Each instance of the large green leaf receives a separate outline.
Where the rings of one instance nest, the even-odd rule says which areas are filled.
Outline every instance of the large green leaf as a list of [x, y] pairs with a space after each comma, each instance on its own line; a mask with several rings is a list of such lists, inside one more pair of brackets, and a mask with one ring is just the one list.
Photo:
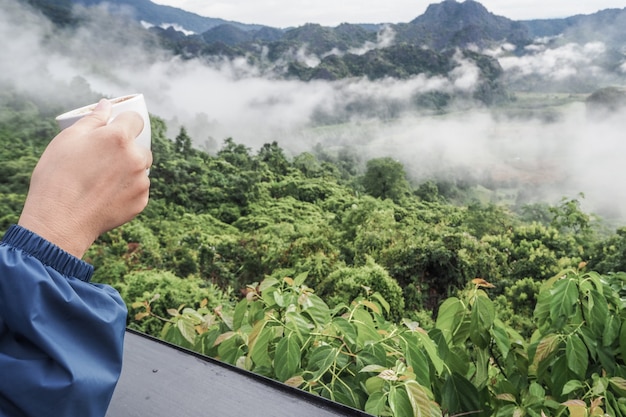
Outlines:
[[579, 297], [579, 293], [576, 279], [571, 277], [567, 277], [556, 282], [551, 291], [550, 310], [550, 316], [552, 323], [556, 328], [560, 328], [568, 319], [576, 314], [576, 307]]
[[435, 327], [443, 333], [449, 344], [462, 319], [465, 311], [465, 307], [461, 301], [455, 297], [450, 297], [443, 302], [438, 311]]
[[474, 344], [483, 349], [488, 347], [491, 341], [490, 332], [491, 327], [495, 319], [495, 308], [492, 301], [486, 296], [479, 295], [475, 297], [471, 313], [471, 319], [470, 338]]
[[284, 322], [285, 320], [285, 327], [289, 330], [296, 333], [302, 344], [308, 338], [311, 331], [314, 326], [312, 322], [306, 317], [297, 312], [290, 311], [285, 314]]
[[560, 342], [560, 337], [555, 334], [550, 334], [540, 340], [536, 348], [533, 364], [537, 366], [543, 362], [553, 354], [557, 348]]
[[605, 332], [606, 324], [609, 319], [609, 309], [607, 300], [596, 290], [589, 290], [587, 296], [584, 314], [587, 326], [591, 329], [591, 331], [599, 337], [602, 337]]
[[337, 333], [351, 350], [356, 350], [357, 346], [357, 328], [351, 323], [346, 319], [342, 317], [335, 317], [332, 321], [333, 326]]
[[321, 298], [314, 294], [310, 294], [301, 295], [300, 302], [303, 308], [303, 312], [309, 316], [318, 326], [323, 326], [329, 322], [330, 322], [330, 310], [328, 306]]
[[338, 349], [329, 345], [323, 345], [314, 349], [309, 358], [308, 363], [307, 370], [312, 373], [312, 379], [317, 380], [328, 371], [336, 362], [339, 351]]
[[604, 347], [612, 346], [618, 339], [620, 335], [621, 319], [616, 315], [609, 315], [605, 324], [605, 329], [602, 335], [602, 343]]
[[430, 386], [431, 382], [430, 369], [428, 359], [419, 345], [415, 336], [410, 334], [407, 334], [403, 336], [404, 343], [403, 350], [407, 365], [413, 368], [413, 372], [415, 373], [415, 378], [418, 383], [424, 386]]
[[418, 414], [414, 414], [414, 411], [408, 394], [404, 387], [398, 387], [392, 386], [389, 393], [389, 405], [392, 411], [394, 417], [418, 416]]
[[234, 365], [237, 361], [244, 353], [242, 349], [243, 345], [240, 335], [234, 334], [232, 336], [224, 340], [218, 347], [218, 359], [223, 361]]
[[479, 393], [473, 384], [465, 378], [457, 373], [453, 373], [447, 377], [442, 389], [441, 395], [442, 395], [441, 407], [446, 410], [451, 415], [465, 413], [475, 413], [482, 409], [479, 399]]
[[285, 381], [294, 376], [300, 367], [301, 359], [300, 345], [297, 336], [293, 333], [289, 333], [277, 343], [274, 359], [274, 370], [277, 378], [281, 381]]
[[621, 357], [622, 361], [626, 361], [626, 321], [623, 321], [621, 325], [620, 333], [619, 338], [619, 345]]
[[272, 363], [268, 350], [270, 340], [274, 338], [274, 331], [272, 327], [268, 325], [268, 321], [264, 319], [264, 320], [257, 322], [249, 335], [248, 340], [249, 357], [253, 360], [256, 366], [271, 367]]
[[589, 357], [587, 348], [585, 344], [576, 333], [569, 335], [566, 341], [566, 354], [568, 369], [582, 379], [584, 379], [589, 365]]
[[387, 394], [382, 392], [381, 390], [370, 395], [365, 405], [365, 412], [372, 415], [376, 416], [383, 415], [383, 413], [387, 407]]
[[420, 341], [422, 346], [426, 351], [430, 360], [436, 371], [439, 375], [443, 372], [444, 368], [444, 363], [439, 355], [437, 346], [433, 341], [428, 335], [418, 331], [414, 333]]
[[353, 319], [352, 321], [357, 329], [357, 338], [358, 346], [364, 346], [369, 343], [374, 343], [380, 341], [383, 337], [376, 331], [376, 326], [369, 312], [360, 308], [353, 311]]
[[239, 330], [243, 322], [246, 313], [248, 309], [248, 300], [245, 298], [238, 302], [235, 308], [233, 318], [233, 326], [232, 330], [236, 331]]
[[181, 317], [177, 320], [176, 325], [181, 334], [192, 346], [195, 342], [196, 333], [193, 322], [189, 318]]
[[415, 416], [426, 417], [439, 417], [442, 415], [442, 411], [438, 405], [432, 400], [432, 394], [425, 388], [414, 381], [408, 381], [405, 385], [408, 396]]
[[503, 359], [507, 358], [511, 348], [511, 342], [508, 334], [506, 329], [502, 323], [498, 321], [491, 329], [492, 338], [500, 354], [502, 355]]

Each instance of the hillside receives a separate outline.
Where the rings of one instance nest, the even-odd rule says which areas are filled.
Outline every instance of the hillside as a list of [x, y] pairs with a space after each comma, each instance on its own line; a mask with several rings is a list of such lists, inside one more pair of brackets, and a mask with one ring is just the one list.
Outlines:
[[[474, 98], [485, 105], [507, 100], [507, 89], [518, 91], [568, 91], [573, 93], [590, 92], [621, 81], [623, 59], [622, 46], [626, 40], [623, 28], [626, 24], [626, 10], [610, 9], [591, 14], [558, 19], [518, 21], [493, 14], [477, 1], [469, 0], [462, 2], [451, 0], [431, 4], [423, 14], [405, 23], [379, 24], [342, 24], [336, 27], [327, 27], [313, 23], [294, 28], [280, 29], [257, 25], [248, 25], [195, 15], [176, 8], [157, 5], [148, 0], [114, 0], [106, 3], [109, 15], [133, 20], [147, 27], [162, 47], [185, 59], [199, 58], [208, 61], [244, 59], [256, 66], [268, 77], [295, 78], [302, 80], [334, 80], [364, 77], [377, 80], [386, 77], [402, 79], [422, 74], [428, 76], [445, 74], [460, 64], [451, 51], [472, 49], [472, 54], [463, 51], [464, 56], [475, 62], [480, 72], [480, 86]], [[566, 60], [579, 59], [581, 67], [561, 70], [579, 76], [545, 81], [533, 76], [526, 76], [524, 67], [534, 60], [538, 66], [542, 61], [534, 56], [539, 52], [566, 47], [556, 62], [562, 66], [576, 66]], [[93, 7], [101, 0], [27, 0], [61, 26], [75, 24], [81, 17], [72, 15], [71, 3]], [[519, 58], [520, 78], [511, 71], [503, 75], [499, 57], [492, 55], [504, 45], [510, 45], [502, 57], [511, 62], [516, 57], [529, 56], [526, 64]], [[595, 45], [599, 42], [602, 49], [591, 58], [575, 57], [570, 45]], [[427, 99], [428, 107], [440, 107], [451, 101], [446, 95]], [[587, 72], [598, 74], [597, 67], [603, 76], [588, 77]], [[429, 48], [428, 54], [418, 49]], [[586, 69], [581, 62], [587, 59]]]
[[[133, 16], [137, 21], [143, 21], [156, 26], [160, 26], [170, 24], [174, 24], [181, 28], [197, 33], [201, 33], [220, 25], [227, 24], [243, 30], [256, 30], [262, 27], [262, 25], [252, 25], [229, 21], [219, 18], [205, 17], [173, 7], [155, 4], [149, 0], [119, 0], [111, 1], [107, 0], [106, 4], [115, 5], [121, 8], [130, 8], [134, 11]], [[104, 2], [101, 0], [73, 0], [73, 4], [81, 4], [87, 6], [94, 6]]]
[[459, 3], [455, 0], [446, 0], [437, 4], [431, 4], [424, 13], [407, 24], [395, 26], [398, 41], [414, 44], [426, 45], [436, 50], [459, 47], [465, 48], [471, 45], [482, 47], [490, 46], [496, 43], [508, 42], [517, 45], [529, 44], [532, 39], [528, 30], [523, 24], [491, 13], [481, 4], [472, 0]]

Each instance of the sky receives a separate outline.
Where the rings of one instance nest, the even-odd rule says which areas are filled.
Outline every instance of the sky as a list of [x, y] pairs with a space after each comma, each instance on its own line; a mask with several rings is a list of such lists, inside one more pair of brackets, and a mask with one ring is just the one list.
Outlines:
[[[203, 16], [226, 19], [243, 23], [252, 23], [278, 27], [300, 26], [306, 23], [317, 23], [327, 26], [335, 26], [341, 23], [398, 23], [407, 22], [424, 13], [429, 4], [438, 2], [434, 0], [393, 0], [389, 1], [375, 0], [302, 0], [298, 1], [288, 0], [218, 0], [214, 1], [200, 0], [152, 0], [156, 3], [168, 5], [196, 13]], [[492, 13], [515, 20], [567, 17], [578, 14], [590, 14], [602, 9], [626, 7], [626, 0], [481, 0], [480, 2]]]

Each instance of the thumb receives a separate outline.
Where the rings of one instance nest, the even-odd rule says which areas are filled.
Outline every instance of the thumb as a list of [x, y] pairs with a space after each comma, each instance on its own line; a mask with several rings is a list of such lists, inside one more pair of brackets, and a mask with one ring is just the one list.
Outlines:
[[112, 106], [109, 100], [105, 99], [101, 99], [91, 112], [87, 115], [75, 123], [82, 128], [93, 129], [106, 125], [109, 121], [111, 114], [111, 108]]

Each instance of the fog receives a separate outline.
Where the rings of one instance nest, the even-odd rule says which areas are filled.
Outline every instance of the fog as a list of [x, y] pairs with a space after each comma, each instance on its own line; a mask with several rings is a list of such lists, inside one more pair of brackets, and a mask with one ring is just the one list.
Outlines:
[[[536, 95], [520, 95], [513, 105], [492, 109], [466, 102], [443, 115], [418, 111], [414, 104], [416, 95], [430, 92], [471, 93], [477, 86], [479, 71], [473, 64], [457, 56], [458, 66], [446, 77], [417, 76], [407, 80], [355, 80], [303, 82], [283, 79], [249, 65], [244, 59], [209, 63], [198, 60], [183, 60], [159, 50], [141, 30], [109, 21], [105, 9], [90, 11], [85, 24], [72, 32], [60, 31], [13, 0], [0, 0], [0, 81], [10, 82], [16, 90], [41, 97], [48, 102], [68, 103], [68, 97], [76, 97], [78, 86], [110, 98], [134, 92], [144, 92], [150, 112], [166, 121], [172, 139], [184, 125], [198, 147], [214, 152], [228, 136], [254, 150], [274, 140], [291, 156], [311, 149], [316, 145], [331, 151], [344, 146], [359, 152], [363, 159], [391, 156], [402, 162], [414, 182], [460, 175], [486, 183], [508, 184], [512, 187], [532, 187], [532, 198], [554, 203], [563, 197], [574, 198], [581, 192], [585, 194], [584, 208], [607, 215], [625, 217], [626, 187], [620, 186], [626, 175], [624, 130], [626, 123], [624, 113], [589, 119], [583, 98], [595, 88], [624, 83], [626, 60], [612, 73], [601, 64], [607, 46], [599, 41], [580, 45], [566, 43], [552, 48], [542, 39], [530, 47], [528, 55], [515, 54], [510, 44], [487, 52], [499, 60], [505, 72], [505, 79], [513, 88], [549, 92], [545, 101]], [[387, 27], [377, 42], [364, 45], [357, 53], [393, 43], [393, 33]], [[302, 49], [292, 52], [313, 65], [321, 59]], [[524, 105], [530, 96], [533, 105]]]

